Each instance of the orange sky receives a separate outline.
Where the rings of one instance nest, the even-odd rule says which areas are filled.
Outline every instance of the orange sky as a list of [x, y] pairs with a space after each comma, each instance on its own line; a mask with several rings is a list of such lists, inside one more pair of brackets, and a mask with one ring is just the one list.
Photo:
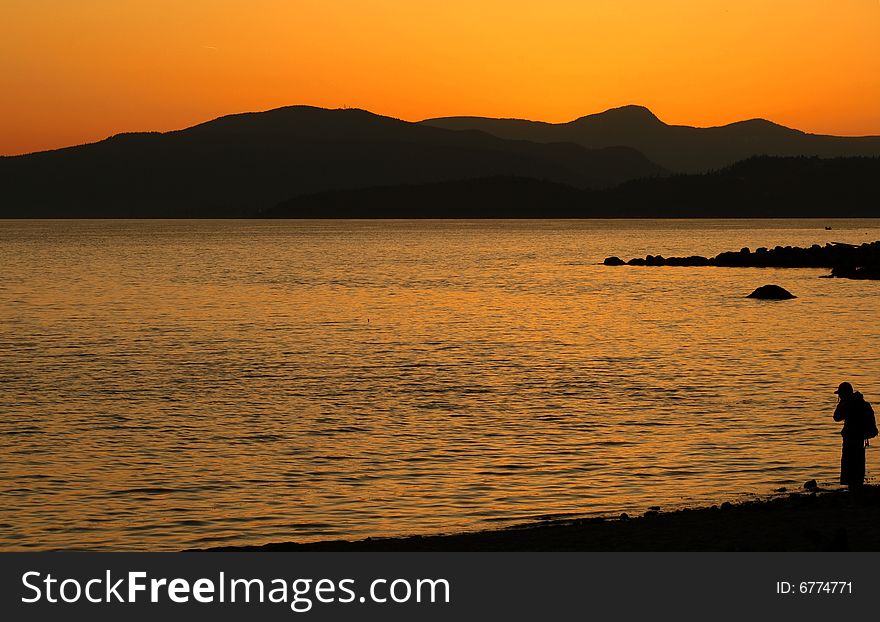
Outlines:
[[121, 131], [176, 129], [224, 114], [296, 104], [357, 107], [410, 120], [443, 115], [468, 114], [562, 121], [627, 103], [645, 104], [667, 123], [714, 125], [760, 116], [808, 131], [851, 135], [880, 134], [880, 0], [529, 0], [446, 0], [442, 2], [383, 0], [2, 0], [0, 27], [0, 154], [13, 154], [97, 140]]

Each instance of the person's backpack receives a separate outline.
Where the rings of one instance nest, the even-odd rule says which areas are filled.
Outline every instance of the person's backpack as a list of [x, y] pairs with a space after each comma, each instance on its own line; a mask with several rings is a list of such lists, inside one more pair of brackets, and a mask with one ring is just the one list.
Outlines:
[[873, 409], [868, 402], [864, 402], [864, 438], [867, 440], [878, 436], [878, 429], [877, 427]]

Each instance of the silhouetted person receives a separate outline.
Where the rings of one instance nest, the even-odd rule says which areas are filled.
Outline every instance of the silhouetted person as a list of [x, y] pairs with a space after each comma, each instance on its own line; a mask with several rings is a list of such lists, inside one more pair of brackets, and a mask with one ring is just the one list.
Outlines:
[[864, 482], [865, 474], [865, 451], [867, 440], [877, 434], [873, 409], [860, 392], [855, 392], [850, 382], [842, 382], [835, 392], [838, 396], [838, 403], [833, 415], [834, 421], [843, 421], [844, 425], [841, 431], [842, 445], [840, 483], [847, 486], [852, 490], [860, 489]]

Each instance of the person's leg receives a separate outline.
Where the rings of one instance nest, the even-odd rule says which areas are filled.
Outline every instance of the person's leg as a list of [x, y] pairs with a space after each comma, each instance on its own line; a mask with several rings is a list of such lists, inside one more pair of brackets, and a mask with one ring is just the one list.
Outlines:
[[865, 476], [865, 466], [866, 454], [864, 444], [861, 440], [849, 442], [846, 452], [848, 455], [848, 477], [849, 489], [853, 492], [860, 492], [863, 488]]
[[865, 472], [865, 450], [863, 442], [858, 439], [844, 439], [842, 446], [840, 484], [848, 486], [849, 489], [854, 491], [861, 488], [864, 482]]

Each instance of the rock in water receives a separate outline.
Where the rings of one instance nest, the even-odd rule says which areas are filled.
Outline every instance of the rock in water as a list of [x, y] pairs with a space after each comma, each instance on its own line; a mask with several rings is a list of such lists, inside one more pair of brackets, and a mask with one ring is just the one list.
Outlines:
[[624, 261], [618, 257], [614, 256], [610, 256], [612, 257], [607, 257], [604, 261], [604, 265], [611, 266], [615, 266], [626, 265]]
[[777, 285], [769, 284], [757, 288], [750, 294], [746, 297], [758, 299], [773, 300], [784, 300], [796, 298], [797, 297], [787, 290]]

